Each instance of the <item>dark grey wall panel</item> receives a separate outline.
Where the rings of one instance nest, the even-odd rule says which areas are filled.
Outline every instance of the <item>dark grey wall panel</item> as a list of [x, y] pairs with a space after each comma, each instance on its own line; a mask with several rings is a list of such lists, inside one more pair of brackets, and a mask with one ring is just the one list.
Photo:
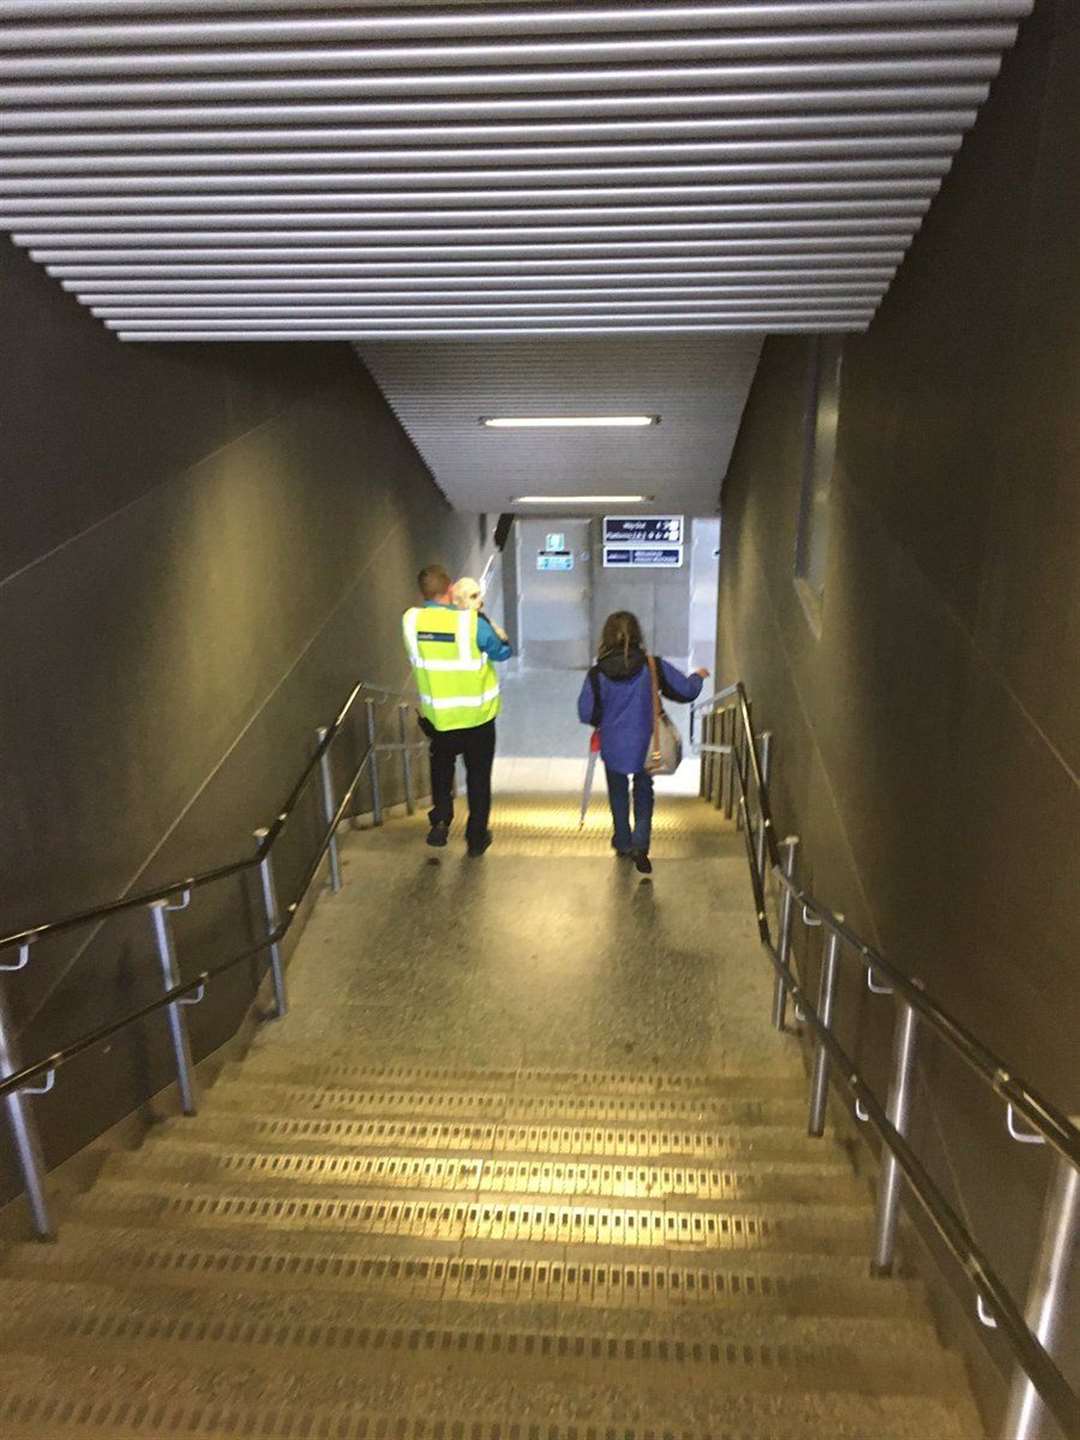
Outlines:
[[[773, 338], [765, 347], [724, 488], [719, 680], [742, 674], [753, 695], [756, 720], [777, 734], [775, 794], [778, 826], [803, 836], [803, 871], [819, 893], [914, 973], [1016, 1068], [1070, 1112], [1080, 1112], [1076, 1035], [1080, 1029], [1080, 900], [1076, 838], [1080, 831], [1080, 426], [1075, 377], [1080, 371], [1080, 146], [1080, 16], [1075, 7], [1046, 0], [1034, 12], [869, 333], [846, 340], [821, 639], [809, 627], [792, 580], [802, 457], [807, 341]], [[920, 1082], [918, 1139], [943, 1184], [1022, 1297], [1047, 1174], [1046, 1158], [1005, 1139], [1002, 1108], [939, 1049], [927, 1048]], [[872, 1079], [885, 1083], [892, 1008], [859, 988], [853, 966], [840, 1001], [841, 1027]], [[801, 934], [804, 965], [815, 975], [821, 941]]]
[[[117, 342], [11, 247], [0, 248], [4, 523], [0, 575], [0, 744], [5, 772], [0, 794], [0, 930], [33, 923], [250, 853], [252, 829], [272, 818], [326, 721], [358, 677], [395, 687], [407, 677], [399, 625], [420, 565], [434, 558], [477, 574], [482, 564], [475, 518], [453, 514], [351, 348], [341, 347], [132, 347]], [[29, 971], [3, 978], [27, 1055], [44, 1053], [154, 994], [158, 984], [147, 916], [139, 915], [38, 947]], [[50, 1160], [59, 1160], [170, 1079], [161, 1021], [118, 1039], [109, 1054], [76, 1062], [39, 1106]], [[182, 967], [190, 974], [252, 942], [253, 899], [234, 882], [200, 893], [176, 925]], [[203, 1054], [230, 1034], [251, 997], [252, 975], [236, 973], [189, 1015], [196, 1047]], [[292, 899], [319, 825], [313, 798], [284, 836], [278, 858], [282, 898]], [[12, 1190], [10, 1167], [0, 1178], [0, 1196]]]

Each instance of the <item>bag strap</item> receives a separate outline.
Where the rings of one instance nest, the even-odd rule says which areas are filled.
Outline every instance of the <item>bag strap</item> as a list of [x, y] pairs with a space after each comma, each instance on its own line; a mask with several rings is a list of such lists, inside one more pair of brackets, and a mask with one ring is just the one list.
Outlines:
[[588, 672], [593, 695], [593, 709], [590, 723], [595, 728], [600, 727], [602, 714], [602, 705], [598, 667], [593, 665]]
[[660, 754], [660, 724], [661, 710], [656, 662], [652, 654], [647, 654], [646, 659], [650, 671], [653, 717], [652, 752], [653, 756], [658, 758]]

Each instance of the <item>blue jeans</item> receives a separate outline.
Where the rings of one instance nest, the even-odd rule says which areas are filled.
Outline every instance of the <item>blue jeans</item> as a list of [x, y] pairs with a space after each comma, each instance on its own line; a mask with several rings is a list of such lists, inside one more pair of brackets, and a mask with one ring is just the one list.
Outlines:
[[643, 772], [633, 775], [633, 801], [634, 821], [632, 830], [630, 822], [630, 777], [605, 767], [609, 799], [614, 825], [614, 844], [619, 851], [639, 850], [648, 854], [650, 843], [654, 796], [653, 776]]

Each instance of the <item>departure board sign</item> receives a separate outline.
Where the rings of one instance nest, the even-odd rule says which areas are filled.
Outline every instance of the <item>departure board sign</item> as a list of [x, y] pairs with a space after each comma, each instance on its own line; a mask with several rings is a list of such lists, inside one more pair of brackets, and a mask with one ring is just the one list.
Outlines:
[[683, 544], [684, 523], [682, 515], [652, 516], [637, 515], [633, 516], [605, 516], [603, 522], [603, 543], [605, 547], [612, 545], [667, 546]]
[[677, 568], [683, 564], [683, 546], [644, 547], [617, 545], [605, 546], [603, 563], [606, 568]]

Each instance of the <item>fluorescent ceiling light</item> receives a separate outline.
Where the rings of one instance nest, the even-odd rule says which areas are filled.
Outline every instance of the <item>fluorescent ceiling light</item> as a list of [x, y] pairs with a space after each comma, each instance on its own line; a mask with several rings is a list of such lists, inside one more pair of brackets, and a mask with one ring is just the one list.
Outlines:
[[523, 417], [480, 417], [480, 423], [488, 428], [512, 429], [543, 428], [634, 428], [651, 426], [659, 423], [659, 415], [607, 415], [603, 416], [545, 416]]
[[512, 497], [511, 504], [534, 504], [552, 506], [567, 504], [640, 504], [653, 500], [653, 496], [620, 494], [622, 495], [563, 495], [541, 496], [522, 496]]

